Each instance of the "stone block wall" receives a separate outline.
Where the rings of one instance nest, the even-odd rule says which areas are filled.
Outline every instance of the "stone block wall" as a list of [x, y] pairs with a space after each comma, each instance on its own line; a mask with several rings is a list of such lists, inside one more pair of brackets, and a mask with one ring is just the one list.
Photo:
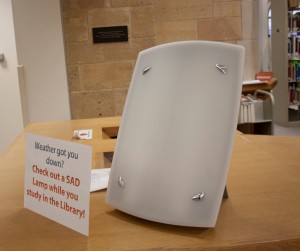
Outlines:
[[[135, 63], [139, 51], [164, 43], [185, 40], [205, 40], [222, 41], [246, 46], [246, 56], [245, 79], [253, 79], [257, 68], [257, 27], [254, 9], [258, 0], [61, 0], [63, 24], [71, 106], [73, 119], [114, 116], [121, 115]], [[121, 26], [128, 26], [129, 42], [123, 42], [100, 44], [94, 44], [92, 38], [92, 27]]]

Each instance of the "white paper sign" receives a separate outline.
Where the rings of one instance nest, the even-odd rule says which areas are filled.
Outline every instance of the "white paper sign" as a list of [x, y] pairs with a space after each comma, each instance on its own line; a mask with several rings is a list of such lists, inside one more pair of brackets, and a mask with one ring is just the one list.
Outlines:
[[91, 170], [92, 148], [91, 146], [50, 138], [40, 136], [32, 134], [26, 134], [26, 155], [24, 201], [24, 207], [66, 226], [85, 235], [89, 235], [89, 210], [90, 190]]

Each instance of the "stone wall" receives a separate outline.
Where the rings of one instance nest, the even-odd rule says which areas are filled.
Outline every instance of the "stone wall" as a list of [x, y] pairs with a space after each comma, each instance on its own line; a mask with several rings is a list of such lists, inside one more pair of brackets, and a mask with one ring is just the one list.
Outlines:
[[[253, 79], [257, 68], [256, 21], [254, 10], [258, 0], [61, 0], [68, 74], [70, 98], [73, 119], [112, 116], [121, 115], [131, 77], [137, 56], [140, 51], [153, 46], [173, 41], [190, 40], [207, 40], [222, 41], [246, 46], [246, 62], [244, 79]], [[129, 42], [98, 44], [93, 44], [92, 37], [92, 27], [98, 27], [115, 26], [128, 25]]]

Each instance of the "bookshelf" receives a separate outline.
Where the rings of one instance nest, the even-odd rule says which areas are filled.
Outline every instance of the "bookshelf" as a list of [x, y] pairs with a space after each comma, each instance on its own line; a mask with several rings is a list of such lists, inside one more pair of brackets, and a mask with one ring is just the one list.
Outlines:
[[262, 90], [256, 90], [252, 96], [252, 94], [242, 95], [237, 128], [240, 131], [247, 134], [252, 134], [273, 135], [274, 133], [273, 117], [274, 115], [274, 97], [271, 92]]
[[289, 112], [288, 117], [289, 115], [289, 121], [296, 121], [300, 120], [300, 28], [299, 30], [300, 24], [300, 9], [296, 8], [288, 8], [288, 86]]
[[272, 50], [272, 71], [278, 80], [278, 84], [273, 93], [276, 102], [274, 110], [274, 119], [276, 123], [286, 126], [300, 126], [300, 8], [294, 6], [293, 8], [289, 8], [291, 1], [285, 0], [280, 1], [276, 0], [271, 0], [272, 30], [271, 36]]

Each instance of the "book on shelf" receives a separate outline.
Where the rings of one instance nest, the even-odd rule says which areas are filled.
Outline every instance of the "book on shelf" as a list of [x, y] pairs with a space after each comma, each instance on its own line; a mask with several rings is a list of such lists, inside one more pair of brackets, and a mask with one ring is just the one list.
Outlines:
[[298, 31], [298, 27], [300, 26], [300, 16], [299, 12], [295, 12], [291, 11], [288, 14], [288, 24], [289, 32], [294, 32]]
[[295, 104], [300, 104], [300, 87], [299, 83], [295, 81], [296, 82], [290, 82], [290, 83], [288, 91], [289, 99], [289, 103], [290, 105]]
[[298, 37], [298, 33], [300, 32], [298, 32], [294, 34], [296, 35], [290, 36], [288, 38], [288, 51], [290, 59], [299, 59], [300, 49], [300, 38]]
[[259, 99], [256, 97], [250, 94], [246, 95], [242, 95], [241, 97], [241, 101], [239, 114], [238, 121], [239, 124], [248, 123], [253, 123], [258, 121], [262, 121], [264, 120], [263, 109], [263, 100]]
[[296, 81], [300, 80], [300, 61], [289, 61], [288, 64], [288, 77], [289, 81]]
[[267, 81], [267, 82], [271, 81], [273, 77], [273, 73], [271, 72], [257, 72], [255, 75], [255, 79], [258, 80], [263, 81]]

